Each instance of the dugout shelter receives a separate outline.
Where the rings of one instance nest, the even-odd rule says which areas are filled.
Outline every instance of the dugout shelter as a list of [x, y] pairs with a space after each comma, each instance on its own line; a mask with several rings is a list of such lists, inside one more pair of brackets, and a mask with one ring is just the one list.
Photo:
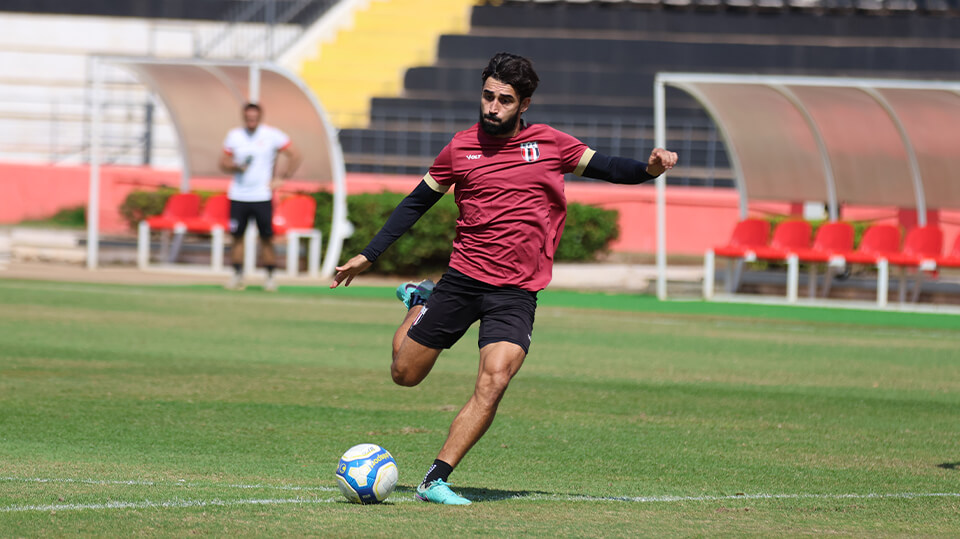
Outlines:
[[[301, 150], [303, 161], [293, 178], [313, 182], [331, 189], [333, 197], [333, 212], [331, 232], [321, 269], [322, 276], [332, 276], [339, 258], [344, 239], [352, 233], [352, 227], [347, 218], [345, 167], [342, 152], [335, 130], [322, 106], [299, 78], [275, 64], [233, 61], [178, 60], [147, 58], [95, 56], [91, 58], [92, 85], [91, 156], [88, 215], [99, 215], [99, 186], [102, 155], [105, 64], [121, 66], [134, 74], [166, 107], [177, 134], [182, 162], [180, 191], [189, 191], [192, 178], [230, 178], [219, 170], [217, 163], [222, 151], [222, 141], [229, 130], [240, 125], [240, 114], [243, 104], [250, 102], [263, 104], [269, 124], [286, 132]], [[87, 234], [87, 265], [91, 270], [98, 266], [99, 234], [97, 218], [89, 218]], [[255, 256], [255, 250], [248, 249], [249, 256]]]
[[[843, 205], [886, 206], [915, 210], [918, 226], [926, 225], [930, 209], [960, 209], [960, 82], [822, 77], [674, 73], [658, 73], [654, 86], [656, 146], [666, 145], [666, 115], [665, 86], [675, 87], [694, 97], [714, 120], [726, 146], [736, 182], [741, 218], [746, 218], [750, 201], [823, 202], [830, 221], [838, 221]], [[657, 178], [657, 297], [667, 298], [666, 280], [665, 179]]]

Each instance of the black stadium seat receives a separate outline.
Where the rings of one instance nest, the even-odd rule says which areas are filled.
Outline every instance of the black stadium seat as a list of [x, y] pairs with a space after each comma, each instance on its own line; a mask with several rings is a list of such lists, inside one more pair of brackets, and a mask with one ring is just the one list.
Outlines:
[[[941, 16], [955, 10], [958, 0], [606, 0], [587, 2], [531, 1], [490, 2], [473, 8], [470, 34], [441, 36], [435, 65], [410, 67], [405, 74], [403, 96], [373, 99], [369, 129], [343, 129], [341, 139], [349, 170], [413, 174], [421, 174], [453, 133], [476, 122], [481, 69], [493, 54], [505, 50], [531, 57], [542, 80], [527, 120], [547, 123], [570, 132], [601, 152], [643, 157], [653, 146], [653, 80], [657, 72], [714, 72], [938, 78], [955, 79], [960, 69], [960, 25], [955, 17]], [[668, 145], [682, 154], [681, 166], [668, 178], [670, 182], [688, 185], [730, 186], [731, 170], [721, 138], [709, 116], [690, 95], [668, 87]]]

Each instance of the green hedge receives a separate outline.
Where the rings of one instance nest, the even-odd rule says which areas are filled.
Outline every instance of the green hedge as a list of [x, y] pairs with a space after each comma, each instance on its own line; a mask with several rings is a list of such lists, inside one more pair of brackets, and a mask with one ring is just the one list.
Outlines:
[[118, 211], [127, 223], [130, 229], [136, 230], [139, 222], [149, 217], [161, 214], [167, 199], [178, 191], [174, 188], [166, 186], [161, 186], [157, 191], [145, 191], [137, 190], [130, 192], [121, 204]]
[[[373, 271], [385, 273], [411, 274], [443, 269], [449, 260], [458, 212], [452, 196], [445, 196], [378, 259]], [[558, 261], [589, 261], [608, 251], [610, 243], [619, 236], [618, 212], [570, 202], [564, 234], [554, 258]], [[355, 228], [354, 234], [345, 241], [341, 263], [360, 252], [374, 236], [405, 195], [385, 192], [377, 194], [362, 194], [348, 197], [348, 215]], [[332, 214], [332, 196], [328, 193], [313, 194], [318, 201], [316, 220], [325, 237], [329, 237]]]
[[[376, 272], [392, 274], [412, 274], [445, 269], [449, 260], [458, 211], [452, 196], [445, 196], [379, 258], [374, 268]], [[589, 261], [608, 251], [610, 243], [619, 236], [618, 212], [576, 203], [569, 203], [565, 230], [555, 257], [556, 261]], [[355, 228], [354, 234], [345, 241], [340, 263], [360, 252], [374, 236], [405, 194], [383, 192], [384, 193], [351, 195], [347, 200], [349, 218]], [[160, 214], [168, 198], [178, 190], [170, 187], [163, 187], [156, 191], [132, 191], [120, 206], [120, 212], [133, 230], [143, 218]], [[310, 193], [317, 201], [316, 223], [325, 238], [329, 238], [332, 215], [332, 195], [326, 192]], [[205, 197], [211, 193], [198, 193]]]

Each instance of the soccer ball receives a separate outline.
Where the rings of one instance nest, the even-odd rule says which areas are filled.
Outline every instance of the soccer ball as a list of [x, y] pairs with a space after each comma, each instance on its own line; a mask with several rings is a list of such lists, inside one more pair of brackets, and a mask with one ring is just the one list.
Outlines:
[[362, 444], [351, 447], [344, 453], [339, 462], [336, 473], [337, 485], [349, 502], [364, 504], [375, 504], [384, 501], [392, 492], [398, 480], [398, 470], [395, 460], [387, 450], [375, 444]]

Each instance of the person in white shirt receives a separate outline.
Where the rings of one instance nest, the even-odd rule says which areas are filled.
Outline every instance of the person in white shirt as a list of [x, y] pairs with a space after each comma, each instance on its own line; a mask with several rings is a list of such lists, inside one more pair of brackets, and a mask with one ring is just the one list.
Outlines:
[[[264, 285], [265, 290], [274, 292], [277, 288], [273, 275], [276, 265], [276, 253], [273, 245], [272, 208], [273, 190], [280, 188], [285, 180], [291, 177], [301, 163], [301, 155], [287, 135], [277, 128], [261, 123], [263, 113], [259, 104], [249, 103], [243, 107], [243, 118], [244, 126], [232, 129], [225, 138], [219, 165], [222, 172], [234, 175], [227, 194], [230, 201], [230, 231], [234, 238], [230, 257], [235, 271], [226, 288], [239, 290], [244, 288], [242, 271], [244, 254], [243, 238], [249, 219], [255, 219], [260, 238], [262, 260], [267, 272], [267, 279]], [[277, 154], [285, 154], [285, 165], [282, 171], [277, 171]]]

